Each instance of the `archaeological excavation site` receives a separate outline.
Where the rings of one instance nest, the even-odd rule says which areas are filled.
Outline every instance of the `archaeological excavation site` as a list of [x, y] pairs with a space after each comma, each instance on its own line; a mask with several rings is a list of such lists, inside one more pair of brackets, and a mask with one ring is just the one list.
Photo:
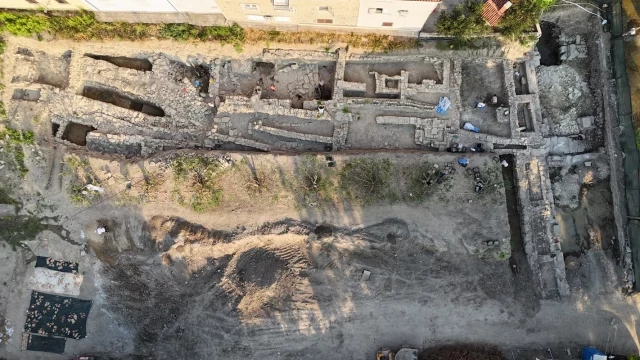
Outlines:
[[544, 14], [539, 42], [516, 53], [492, 49], [438, 50], [431, 43], [412, 51], [367, 52], [341, 43], [324, 49], [270, 44], [237, 52], [230, 46], [169, 42], [65, 41], [7, 37], [2, 62], [2, 97], [7, 117], [0, 129], [0, 359], [67, 359], [85, 354], [104, 359], [372, 359], [380, 349], [417, 349], [412, 359], [461, 358], [434, 355], [451, 345], [489, 348], [507, 359], [576, 359], [583, 346], [598, 346], [609, 354], [638, 353], [638, 300], [634, 295], [636, 274], [626, 229], [627, 217], [623, 164], [608, 48], [609, 35], [600, 31], [597, 19], [575, 9], [562, 8]]

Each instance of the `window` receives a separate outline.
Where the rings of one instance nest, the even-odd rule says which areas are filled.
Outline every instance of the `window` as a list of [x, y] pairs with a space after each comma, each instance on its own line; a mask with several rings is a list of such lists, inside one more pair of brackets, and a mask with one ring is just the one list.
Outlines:
[[65, 0], [57, 0], [55, 1], [61, 4], [65, 4], [69, 3]]
[[245, 10], [258, 10], [258, 8], [257, 4], [241, 4], [241, 7]]
[[383, 22], [382, 25], [384, 27], [392, 27], [393, 25], [393, 23], [391, 22]]
[[39, 3], [35, 0], [25, 0], [29, 3], [33, 4], [37, 4]]
[[328, 6], [319, 6], [318, 10], [321, 11], [330, 11], [330, 7]]
[[281, 11], [293, 11], [289, 4], [289, 0], [272, 0], [274, 10]]
[[291, 18], [290, 17], [276, 16], [273, 19], [274, 21], [279, 22], [290, 22], [291, 20]]
[[331, 24], [333, 23], [333, 19], [317, 19], [317, 23], [322, 24]]
[[368, 11], [368, 13], [373, 14], [380, 14], [384, 13], [384, 9], [382, 8], [369, 8]]
[[398, 12], [399, 16], [401, 16], [406, 17], [408, 14], [408, 10], [399, 10]]
[[247, 18], [248, 20], [253, 21], [266, 21], [264, 16], [254, 15], [248, 15]]

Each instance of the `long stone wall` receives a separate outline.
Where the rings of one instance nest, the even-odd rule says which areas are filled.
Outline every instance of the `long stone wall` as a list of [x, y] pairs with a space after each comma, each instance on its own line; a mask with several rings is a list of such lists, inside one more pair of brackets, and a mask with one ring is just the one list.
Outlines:
[[321, 136], [320, 135], [306, 134], [276, 128], [260, 125], [258, 124], [254, 126], [255, 131], [256, 130], [268, 133], [273, 135], [295, 139], [303, 141], [307, 141], [323, 143], [332, 144], [333, 142], [333, 137]]

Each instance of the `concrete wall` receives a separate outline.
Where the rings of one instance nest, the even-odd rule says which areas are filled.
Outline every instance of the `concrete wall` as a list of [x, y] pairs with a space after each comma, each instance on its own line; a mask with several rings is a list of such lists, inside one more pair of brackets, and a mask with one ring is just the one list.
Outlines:
[[203, 14], [183, 12], [143, 12], [139, 11], [133, 12], [105, 12], [95, 11], [96, 20], [104, 22], [118, 22], [141, 23], [188, 23], [203, 26], [217, 26], [226, 24], [226, 18], [221, 14], [217, 13], [207, 14]]
[[223, 25], [227, 22], [222, 13], [215, 0], [83, 0], [90, 5], [91, 9], [96, 11], [96, 18], [100, 21], [108, 22], [121, 21], [133, 23], [188, 23], [205, 26]]
[[[433, 12], [439, 3], [438, 1], [384, 0], [361, 0], [358, 15], [357, 26], [363, 28], [373, 28], [413, 30], [417, 31], [421, 30], [427, 19]], [[392, 26], [383, 26], [383, 23], [390, 23]]]
[[[229, 22], [236, 22], [247, 27], [252, 27], [304, 25], [310, 25], [326, 27], [337, 26], [356, 26], [359, 6], [358, 0], [289, 0], [289, 9], [281, 10], [275, 9], [272, 0], [217, 0], [218, 5]], [[318, 19], [331, 21], [329, 22], [318, 22]]]
[[0, 0], [0, 8], [21, 9], [38, 9], [57, 10], [66, 11], [82, 9], [92, 9], [91, 7], [85, 4], [83, 0], [65, 0], [67, 3], [60, 3], [55, 0], [36, 0], [38, 3], [30, 3], [25, 0]]
[[179, 12], [184, 12], [200, 14], [220, 14], [221, 11], [217, 4], [215, 0], [169, 0], [173, 5]]
[[220, 9], [214, 0], [84, 0], [93, 10], [109, 12], [137, 12], [160, 13], [173, 13], [180, 12], [206, 14], [221, 14]]
[[91, 7], [97, 11], [129, 12], [176, 12], [175, 8], [168, 0], [85, 0]]

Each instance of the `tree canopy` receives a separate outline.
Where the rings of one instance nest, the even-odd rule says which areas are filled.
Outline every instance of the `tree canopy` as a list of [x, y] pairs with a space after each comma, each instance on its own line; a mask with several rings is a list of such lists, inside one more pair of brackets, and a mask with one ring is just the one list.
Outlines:
[[445, 12], [441, 14], [436, 23], [436, 29], [440, 34], [453, 36], [461, 40], [465, 40], [473, 36], [487, 34], [490, 30], [490, 28], [482, 16], [483, 3], [474, 1], [468, 1], [463, 4], [456, 5], [450, 12]]

